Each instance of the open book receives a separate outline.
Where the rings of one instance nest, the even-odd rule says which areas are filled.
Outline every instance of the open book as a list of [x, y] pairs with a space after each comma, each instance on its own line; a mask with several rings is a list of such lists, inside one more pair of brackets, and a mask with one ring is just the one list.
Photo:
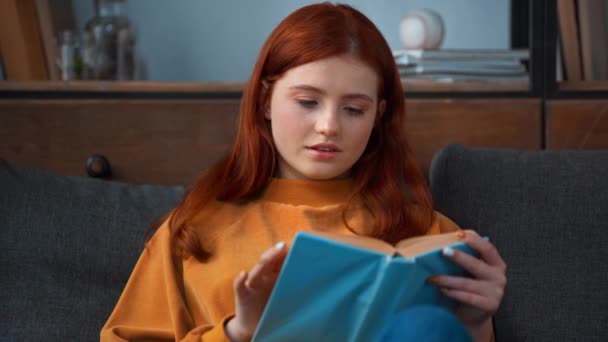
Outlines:
[[426, 282], [430, 275], [447, 274], [464, 276], [466, 271], [442, 255], [441, 248], [448, 246], [475, 255], [474, 251], [459, 239], [458, 232], [417, 237], [404, 240], [393, 246], [380, 240], [368, 237], [315, 232], [299, 232], [295, 238], [283, 266], [252, 341], [373, 341], [394, 314], [406, 308], [423, 304], [437, 305], [452, 309], [456, 303], [442, 294], [436, 286]]

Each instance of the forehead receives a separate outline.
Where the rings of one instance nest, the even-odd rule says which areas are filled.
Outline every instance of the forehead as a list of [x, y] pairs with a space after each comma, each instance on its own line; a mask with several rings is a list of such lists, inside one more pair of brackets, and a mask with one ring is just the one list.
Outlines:
[[323, 90], [329, 94], [363, 93], [375, 99], [378, 87], [378, 76], [374, 70], [368, 65], [353, 57], [341, 56], [337, 56], [319, 60], [298, 66], [289, 70], [278, 80], [276, 85], [289, 88], [295, 85], [306, 85], [318, 88]]

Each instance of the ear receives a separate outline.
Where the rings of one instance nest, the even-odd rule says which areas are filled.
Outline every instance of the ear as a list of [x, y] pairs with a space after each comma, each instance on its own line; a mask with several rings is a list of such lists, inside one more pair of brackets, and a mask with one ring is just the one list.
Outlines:
[[271, 120], [270, 106], [266, 106], [264, 115], [267, 120]]
[[378, 106], [378, 110], [377, 112], [378, 118], [382, 118], [383, 115], [386, 109], [386, 100], [382, 99], [379, 103]]

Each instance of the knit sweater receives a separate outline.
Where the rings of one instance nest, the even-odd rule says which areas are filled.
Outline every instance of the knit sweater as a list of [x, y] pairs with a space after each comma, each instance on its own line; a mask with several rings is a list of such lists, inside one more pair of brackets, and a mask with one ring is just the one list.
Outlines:
[[[299, 230], [318, 230], [349, 234], [369, 234], [369, 230], [373, 225], [373, 217], [367, 208], [358, 201], [353, 202], [345, 218], [351, 230], [344, 224], [343, 213], [352, 185], [351, 180], [319, 181], [273, 179], [258, 199], [242, 204], [212, 202], [196, 216], [193, 224], [204, 248], [213, 254], [207, 261], [201, 262], [193, 257], [176, 257], [172, 251], [168, 220], [157, 230], [142, 253], [116, 306], [101, 332], [101, 341], [150, 340], [210, 341], [228, 341], [224, 331], [224, 325], [235, 313], [233, 286], [234, 279], [240, 271], [252, 269], [262, 253], [280, 241], [285, 241], [288, 245]], [[427, 234], [434, 234], [457, 230], [457, 225], [436, 211], [434, 222]]]

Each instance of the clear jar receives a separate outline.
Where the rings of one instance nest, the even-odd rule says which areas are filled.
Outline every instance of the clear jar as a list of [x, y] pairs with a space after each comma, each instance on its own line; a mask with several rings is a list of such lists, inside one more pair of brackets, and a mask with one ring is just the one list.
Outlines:
[[133, 80], [135, 73], [135, 34], [134, 29], [126, 13], [126, 0], [98, 0], [97, 15], [90, 20], [85, 25], [83, 36], [92, 40], [91, 55], [88, 59], [92, 70], [92, 78], [98, 80]]
[[61, 75], [61, 79], [65, 81], [73, 80], [77, 80], [77, 58], [78, 48], [76, 35], [70, 30], [67, 30], [60, 32], [57, 41], [58, 51], [57, 62]]
[[80, 78], [83, 80], [95, 80], [95, 43], [93, 35], [90, 32], [84, 31], [81, 38], [81, 50], [80, 48], [81, 56], [82, 68]]

